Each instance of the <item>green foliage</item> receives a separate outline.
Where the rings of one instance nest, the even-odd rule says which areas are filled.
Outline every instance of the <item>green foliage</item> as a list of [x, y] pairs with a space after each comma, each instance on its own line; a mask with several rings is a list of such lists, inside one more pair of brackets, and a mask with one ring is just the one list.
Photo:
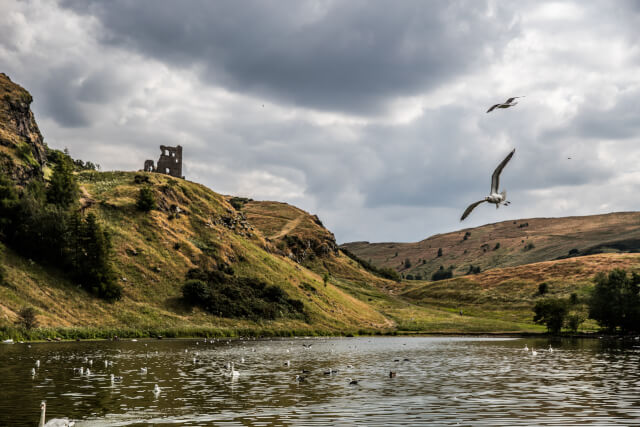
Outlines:
[[30, 330], [34, 328], [38, 327], [38, 323], [36, 319], [36, 310], [32, 307], [23, 307], [18, 313], [18, 318], [15, 323], [15, 324], [25, 328], [26, 330]]
[[353, 260], [357, 262], [364, 268], [368, 271], [381, 277], [398, 282], [401, 280], [398, 272], [392, 268], [388, 267], [383, 267], [379, 268], [370, 263], [366, 261], [361, 259], [351, 252], [343, 248], [341, 251], [346, 255]]
[[137, 199], [136, 204], [137, 209], [143, 212], [149, 212], [157, 207], [155, 196], [153, 191], [151, 187], [145, 186], [140, 189], [138, 195]]
[[567, 300], [555, 298], [549, 298], [539, 301], [535, 304], [534, 309], [535, 314], [533, 320], [535, 323], [544, 325], [547, 327], [547, 331], [554, 334], [558, 334], [564, 324], [568, 311], [568, 305]]
[[404, 262], [404, 266], [405, 268], [409, 268], [413, 265], [412, 264], [409, 258], [406, 258]]
[[224, 317], [257, 319], [274, 319], [282, 317], [304, 318], [304, 305], [301, 301], [290, 298], [280, 286], [270, 285], [260, 280], [251, 278], [239, 278], [220, 270], [225, 270], [222, 266], [214, 270], [190, 269], [186, 276], [186, 281], [182, 288], [183, 298], [189, 304], [198, 306], [210, 313]]
[[436, 281], [448, 279], [453, 277], [453, 269], [450, 267], [446, 269], [445, 270], [443, 266], [440, 266], [440, 268], [432, 274], [431, 280]]
[[110, 258], [111, 252], [111, 243], [110, 236], [102, 229], [93, 213], [89, 213], [84, 220], [80, 221], [76, 216], [73, 223], [79, 225], [75, 240], [74, 262], [76, 269], [76, 279], [85, 289], [98, 296], [109, 301], [120, 300], [122, 293], [122, 288], [117, 282]]
[[79, 188], [73, 173], [74, 167], [72, 159], [65, 155], [59, 155], [51, 176], [49, 184], [46, 190], [46, 194], [47, 202], [65, 208], [67, 208], [76, 203], [79, 195]]
[[18, 197], [18, 193], [14, 184], [10, 181], [6, 175], [0, 173], [0, 237], [5, 235], [7, 228], [11, 226], [17, 215], [17, 209], [19, 201]]
[[480, 266], [476, 266], [470, 265], [468, 270], [467, 273], [468, 274], [478, 274], [481, 272], [481, 268]]
[[596, 321], [603, 327], [614, 332], [618, 327], [624, 332], [640, 330], [640, 275], [634, 272], [631, 276], [624, 269], [614, 269], [607, 274], [599, 272], [594, 279], [596, 283], [589, 301], [589, 316]]
[[539, 284], [538, 289], [538, 294], [541, 295], [545, 295], [548, 291], [548, 284], [545, 282], [543, 282]]
[[253, 199], [242, 197], [232, 197], [229, 201], [229, 202], [234, 208], [234, 209], [238, 211], [242, 209], [245, 203], [252, 201], [253, 201]]
[[323, 275], [323, 282], [325, 287], [326, 287], [330, 278], [330, 277], [327, 271]]
[[26, 143], [20, 143], [16, 148], [20, 157], [24, 162], [33, 167], [40, 167], [40, 164], [34, 159], [32, 148], [30, 144]]

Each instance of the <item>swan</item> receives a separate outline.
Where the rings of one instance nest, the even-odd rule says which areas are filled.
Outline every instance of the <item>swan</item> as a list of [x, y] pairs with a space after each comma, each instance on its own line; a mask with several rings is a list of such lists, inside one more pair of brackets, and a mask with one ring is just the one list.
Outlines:
[[527, 352], [529, 351], [527, 344], [526, 343], [523, 350]]
[[141, 374], [147, 374], [147, 369], [146, 367], [142, 367], [140, 371]]
[[41, 414], [39, 423], [37, 427], [67, 427], [74, 426], [76, 422], [71, 421], [67, 418], [56, 418], [52, 419], [45, 423], [46, 402], [42, 400], [41, 405]]
[[510, 202], [506, 200], [506, 191], [499, 193], [499, 183], [500, 175], [503, 169], [516, 152], [514, 148], [497, 167], [492, 175], [491, 186], [491, 192], [489, 196], [482, 200], [473, 203], [466, 208], [460, 220], [463, 221], [471, 212], [475, 207], [484, 202], [492, 203], [496, 205], [496, 209], [501, 205], [499, 204], [509, 205]]
[[89, 368], [87, 368], [85, 372], [86, 377], [87, 376], [90, 376], [91, 374], [91, 372]]
[[35, 376], [36, 374], [36, 369], [34, 368], [32, 368], [31, 373], [32, 376]]
[[239, 376], [239, 371], [236, 371], [234, 368], [234, 364], [235, 363], [231, 362], [231, 375], [234, 379], [235, 378]]
[[36, 368], [39, 368], [40, 366], [40, 360], [36, 360], [35, 364]]
[[109, 364], [107, 360], [104, 361], [105, 368], [107, 368]]
[[532, 356], [536, 356], [537, 355], [537, 351], [532, 347]]
[[242, 363], [246, 362], [245, 361], [244, 357], [242, 357], [240, 361]]
[[519, 97], [514, 97], [507, 99], [504, 103], [496, 104], [492, 106], [488, 109], [486, 113], [488, 113], [492, 111], [497, 108], [502, 108], [502, 109], [511, 107], [517, 105], [517, 102], [512, 102], [516, 99], [521, 98], [526, 96], [517, 96]]
[[551, 345], [550, 343], [548, 351], [551, 353], [553, 353], [554, 350], [553, 349]]
[[156, 395], [160, 393], [160, 391], [161, 391], [159, 386], [157, 385], [159, 384], [155, 384], [154, 389], [153, 391]]
[[298, 382], [304, 382], [306, 381], [306, 377], [298, 375], [297, 374], [295, 380]]
[[91, 358], [88, 362], [88, 363], [91, 367], [93, 365], [93, 361]]

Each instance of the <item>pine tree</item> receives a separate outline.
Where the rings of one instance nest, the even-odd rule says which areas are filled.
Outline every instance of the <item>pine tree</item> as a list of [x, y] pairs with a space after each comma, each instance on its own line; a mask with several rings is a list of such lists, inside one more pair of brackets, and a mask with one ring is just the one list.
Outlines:
[[79, 189], [73, 173], [74, 168], [72, 160], [67, 156], [59, 155], [47, 188], [46, 194], [47, 202], [66, 208], [75, 203], [78, 199]]

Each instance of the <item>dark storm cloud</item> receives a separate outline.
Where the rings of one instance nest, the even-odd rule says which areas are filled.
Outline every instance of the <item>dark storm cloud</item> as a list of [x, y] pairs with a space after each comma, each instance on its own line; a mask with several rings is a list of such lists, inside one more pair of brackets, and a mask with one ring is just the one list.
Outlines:
[[116, 1], [105, 3], [67, 2], [67, 6], [79, 12], [96, 16], [104, 26], [103, 42], [139, 51], [148, 56], [181, 67], [200, 67], [204, 80], [242, 92], [249, 92], [259, 96], [273, 97], [300, 105], [327, 110], [369, 113], [379, 111], [389, 99], [429, 89], [493, 58], [518, 29], [509, 27], [512, 15], [488, 16], [486, 2], [410, 1], [345, 2], [263, 1], [193, 1], [178, 5], [171, 1]]

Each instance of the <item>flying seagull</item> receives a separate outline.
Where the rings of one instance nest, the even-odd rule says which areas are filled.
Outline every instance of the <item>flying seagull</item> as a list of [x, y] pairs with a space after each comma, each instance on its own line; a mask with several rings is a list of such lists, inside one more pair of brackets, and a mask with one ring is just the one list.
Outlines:
[[486, 202], [492, 203], [496, 205], [496, 209], [502, 204], [507, 205], [511, 202], [506, 201], [506, 191], [499, 192], [499, 182], [500, 174], [506, 165], [513, 156], [515, 152], [514, 148], [497, 167], [493, 173], [491, 183], [491, 192], [489, 196], [468, 206], [461, 217], [460, 221], [464, 220], [469, 215], [473, 209], [481, 203]]
[[492, 111], [497, 108], [508, 108], [517, 105], [517, 102], [513, 102], [515, 99], [524, 97], [526, 96], [517, 96], [519, 97], [514, 97], [507, 99], [504, 103], [496, 104], [489, 108], [486, 113], [488, 113]]

